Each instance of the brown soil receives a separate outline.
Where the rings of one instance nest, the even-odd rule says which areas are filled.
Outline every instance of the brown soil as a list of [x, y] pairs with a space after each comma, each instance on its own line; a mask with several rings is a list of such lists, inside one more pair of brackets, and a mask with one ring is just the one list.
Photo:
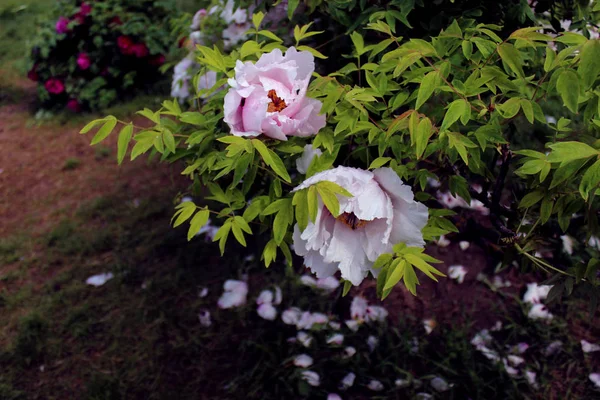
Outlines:
[[[108, 196], [117, 192], [133, 200], [150, 194], [158, 188], [172, 187], [174, 193], [186, 183], [173, 166], [154, 163], [148, 165], [148, 160], [142, 157], [132, 162], [125, 162], [119, 167], [116, 161], [116, 134], [95, 148], [88, 145], [92, 134], [82, 135], [78, 133], [81, 126], [71, 123], [60, 125], [47, 123], [37, 127], [26, 104], [13, 104], [0, 107], [0, 237], [6, 237], [11, 234], [26, 232], [35, 235], [45, 231], [62, 218], [71, 216], [80, 205], [99, 196]], [[109, 156], [102, 156], [97, 148], [102, 146], [110, 147]], [[69, 159], [79, 163], [71, 169], [66, 166]], [[24, 87], [30, 90], [34, 89], [27, 83], [23, 83]]]

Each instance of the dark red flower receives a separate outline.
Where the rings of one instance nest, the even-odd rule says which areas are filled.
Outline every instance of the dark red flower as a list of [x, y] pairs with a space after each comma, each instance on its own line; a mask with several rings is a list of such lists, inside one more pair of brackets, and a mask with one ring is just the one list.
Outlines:
[[181, 38], [178, 42], [178, 47], [180, 48], [184, 47], [185, 44], [188, 38], [189, 37], [185, 36]]
[[63, 82], [58, 79], [52, 78], [47, 81], [46, 81], [44, 85], [46, 89], [49, 93], [57, 95], [63, 93], [65, 89]]
[[89, 68], [91, 64], [91, 60], [89, 56], [85, 53], [80, 53], [77, 59], [77, 63], [80, 69], [85, 70]]
[[112, 24], [117, 25], [119, 26], [123, 24], [119, 16], [115, 16], [109, 21], [109, 25]]
[[71, 111], [75, 113], [77, 113], [81, 112], [81, 106], [77, 99], [70, 99], [67, 103], [66, 107]]
[[60, 34], [68, 33], [69, 29], [68, 27], [69, 21], [66, 17], [62, 16], [60, 16], [55, 25], [56, 32]]
[[31, 81], [37, 82], [39, 79], [38, 72], [37, 74], [37, 69], [38, 65], [36, 63], [28, 73], [27, 74], [28, 79], [33, 80]]
[[120, 36], [117, 40], [117, 44], [119, 48], [123, 54], [128, 55], [132, 54], [132, 48], [134, 44], [132, 40], [127, 36]]
[[149, 63], [151, 65], [156, 66], [160, 66], [164, 64], [166, 59], [164, 55], [160, 54], [161, 55], [156, 55], [150, 58]]
[[149, 51], [146, 45], [142, 43], [137, 43], [133, 45], [131, 50], [134, 55], [139, 58], [142, 58], [148, 56], [149, 52]]
[[80, 10], [78, 14], [79, 14], [85, 17], [89, 15], [91, 13], [92, 9], [91, 5], [87, 3], [82, 3], [80, 7]]

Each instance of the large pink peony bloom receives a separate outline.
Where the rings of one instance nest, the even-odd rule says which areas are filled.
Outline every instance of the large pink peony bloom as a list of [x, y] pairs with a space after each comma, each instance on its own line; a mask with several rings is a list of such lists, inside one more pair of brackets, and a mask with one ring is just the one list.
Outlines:
[[224, 99], [224, 121], [230, 126], [232, 134], [238, 136], [257, 136], [261, 134], [280, 140], [287, 140], [287, 136], [308, 136], [316, 134], [326, 123], [325, 115], [319, 115], [322, 105], [320, 101], [306, 97], [307, 90], [311, 75], [314, 70], [314, 56], [306, 51], [297, 51], [294, 47], [290, 47], [284, 56], [280, 50], [276, 49], [262, 56], [256, 63], [237, 61], [235, 69], [235, 79], [228, 80], [231, 88]]
[[391, 168], [381, 168], [370, 171], [346, 167], [339, 167], [316, 174], [308, 179], [293, 190], [301, 190], [322, 181], [331, 181], [348, 190], [354, 197], [338, 196], [340, 207], [340, 215], [336, 218], [328, 211], [320, 197], [316, 223], [309, 222], [305, 231], [301, 232], [297, 224], [294, 229], [294, 249], [297, 254], [304, 257], [304, 263], [320, 278], [331, 276], [339, 269], [342, 277], [356, 285], [360, 284], [371, 268], [372, 264], [381, 254], [391, 252], [394, 244], [405, 243], [410, 246], [421, 246], [425, 244], [421, 231], [428, 221], [428, 210], [426, 206], [415, 201], [411, 188], [403, 183], [396, 173]]

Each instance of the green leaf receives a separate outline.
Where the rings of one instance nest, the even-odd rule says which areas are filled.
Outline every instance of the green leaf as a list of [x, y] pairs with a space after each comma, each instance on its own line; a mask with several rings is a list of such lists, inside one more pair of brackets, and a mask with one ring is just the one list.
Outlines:
[[313, 48], [308, 46], [302, 45], [303, 46], [298, 46], [298, 50], [301, 51], [306, 51], [310, 52], [313, 56], [321, 59], [325, 59], [329, 58], [317, 50]]
[[316, 220], [317, 215], [318, 211], [318, 197], [317, 190], [316, 186], [312, 186], [308, 188], [307, 204], [308, 202], [308, 211], [310, 220], [314, 223]]
[[362, 55], [365, 52], [364, 43], [363, 37], [356, 31], [355, 31], [350, 34], [350, 37], [353, 43], [358, 55]]
[[109, 136], [109, 135], [115, 127], [117, 123], [116, 118], [112, 116], [108, 116], [106, 121], [103, 125], [97, 132], [91, 141], [91, 145], [94, 145], [100, 142]]
[[288, 0], [287, 11], [287, 15], [289, 20], [290, 19], [291, 20], [294, 13], [300, 2], [300, 0]]
[[259, 35], [264, 36], [272, 40], [280, 43], [284, 41], [272, 32], [267, 30], [261, 30], [257, 32], [258, 34]]
[[240, 52], [242, 59], [246, 58], [248, 56], [256, 53], [260, 53], [261, 48], [260, 44], [259, 44], [255, 41], [249, 40], [251, 41], [245, 41], [240, 50]]
[[451, 103], [444, 117], [440, 131], [441, 132], [448, 130], [450, 126], [461, 118], [465, 113], [465, 109], [469, 110], [470, 106], [469, 103], [462, 99], [457, 99]]
[[287, 171], [283, 162], [279, 156], [275, 153], [266, 147], [266, 145], [261, 141], [257, 139], [252, 139], [252, 143], [255, 148], [259, 153], [266, 164], [272, 168], [275, 173], [286, 181], [286, 182], [291, 183], [291, 179]]
[[600, 40], [589, 40], [581, 47], [580, 60], [577, 72], [578, 72], [584, 90], [587, 90], [591, 88], [600, 73]]
[[128, 145], [131, 139], [133, 132], [133, 124], [129, 124], [124, 126], [121, 130], [119, 134], [118, 141], [118, 150], [117, 154], [118, 164], [120, 165], [124, 159], [128, 148]]
[[410, 264], [406, 263], [404, 269], [403, 268], [404, 272], [403, 278], [405, 286], [406, 286], [410, 293], [416, 296], [416, 286], [419, 282], [415, 272], [413, 268]]
[[416, 154], [418, 159], [420, 159], [428, 145], [429, 139], [433, 133], [431, 120], [428, 118], [423, 118], [420, 122], [417, 128], [416, 133]]
[[559, 76], [556, 84], [556, 88], [562, 99], [564, 104], [568, 109], [574, 113], [578, 112], [579, 84], [579, 79], [577, 74], [573, 70], [567, 69], [561, 72]]
[[306, 229], [309, 220], [308, 209], [308, 200], [307, 198], [308, 194], [308, 190], [300, 190], [295, 193], [293, 198], [292, 203], [295, 207], [295, 214], [298, 225], [301, 233]]
[[229, 234], [231, 230], [231, 223], [228, 219], [223, 225], [217, 232], [213, 238], [213, 242], [218, 241], [219, 241], [219, 248], [222, 256], [224, 255], [225, 247], [227, 240]]
[[273, 237], [278, 246], [283, 240], [287, 231], [288, 226], [292, 223], [293, 219], [291, 199], [286, 199], [286, 203], [284, 207], [282, 207], [275, 217], [273, 221]]
[[347, 197], [353, 197], [353, 194], [351, 193], [341, 186], [333, 182], [329, 181], [321, 181], [316, 184], [317, 188], [321, 187], [322, 188], [326, 189], [336, 194], [340, 194]]
[[232, 231], [237, 241], [244, 247], [248, 246], [247, 245], [244, 235], [240, 227], [232, 222]]
[[392, 158], [390, 157], [379, 157], [372, 161], [368, 169], [376, 169], [382, 167], [390, 161], [391, 161]]
[[376, 270], [381, 269], [386, 266], [392, 261], [393, 257], [393, 255], [388, 253], [384, 253], [379, 256], [374, 263], [372, 267], [372, 268]]
[[317, 185], [316, 188], [323, 202], [331, 214], [335, 217], [339, 216], [339, 202], [335, 193], [325, 187]]
[[572, 141], [562, 142], [555, 143], [549, 146], [553, 150], [547, 157], [548, 162], [557, 162], [564, 163], [579, 159], [585, 159], [590, 157], [600, 155], [599, 151], [584, 143]]
[[99, 125], [106, 122], [110, 117], [105, 117], [105, 118], [94, 120], [85, 125], [80, 131], [80, 134], [85, 134], [98, 125]]
[[258, 31], [258, 29], [261, 23], [264, 18], [265, 14], [261, 12], [257, 12], [259, 13], [255, 13], [252, 17], [252, 21], [254, 26]]
[[564, 182], [576, 173], [588, 160], [587, 158], [579, 160], [575, 160], [568, 162], [561, 163], [559, 167], [554, 171], [553, 178], [550, 185], [550, 189], [555, 187]]
[[187, 236], [188, 241], [190, 241], [208, 221], [210, 213], [209, 210], [199, 210], [194, 216], [190, 222], [190, 225]]
[[392, 288], [403, 278], [407, 264], [407, 261], [401, 259], [397, 259], [393, 261], [388, 270], [385, 284], [383, 288], [384, 291], [388, 289]]
[[541, 190], [536, 190], [525, 195], [521, 201], [519, 205], [519, 208], [528, 208], [534, 205], [540, 201], [544, 197], [545, 193]]
[[579, 191], [582, 197], [587, 201], [589, 196], [589, 193], [600, 185], [600, 160], [597, 160], [593, 165], [589, 167], [583, 176], [582, 180], [579, 187]]
[[266, 245], [263, 251], [263, 257], [265, 264], [266, 267], [268, 268], [272, 262], [276, 259], [277, 251], [277, 245], [274, 240], [270, 240]]
[[417, 110], [429, 99], [438, 85], [439, 79], [439, 75], [437, 71], [432, 71], [423, 77], [420, 85], [417, 97], [415, 108]]
[[550, 196], [546, 196], [543, 200], [541, 205], [540, 212], [540, 219], [542, 224], [545, 224], [551, 216], [553, 207], [554, 206], [554, 202]]
[[522, 62], [521, 57], [519, 52], [512, 44], [508, 43], [502, 43], [497, 49], [498, 53], [502, 59], [514, 73], [520, 77], [524, 77], [524, 73], [522, 67]]
[[[431, 279], [437, 282], [438, 281], [435, 275], [444, 276], [445, 275], [429, 264], [424, 258], [425, 254], [421, 254], [417, 255], [413, 254], [406, 254], [404, 257], [410, 264], [416, 267], [424, 273]], [[430, 262], [437, 262], [439, 261], [433, 258], [429, 258]]]
[[179, 214], [176, 219], [172, 227], [176, 227], [180, 225], [184, 222], [188, 220], [196, 210], [196, 206], [192, 201], [183, 203], [183, 207], [180, 210]]
[[534, 114], [533, 107], [530, 101], [526, 99], [521, 99], [520, 102], [521, 109], [522, 109], [525, 116], [529, 123], [532, 124], [534, 123]]
[[163, 132], [162, 139], [163, 137], [164, 144], [168, 151], [174, 154], [176, 150], [176, 146], [174, 137], [171, 131], [167, 129], [164, 129]]
[[344, 281], [343, 291], [342, 293], [342, 297], [345, 297], [348, 293], [352, 286], [352, 283], [349, 281]]

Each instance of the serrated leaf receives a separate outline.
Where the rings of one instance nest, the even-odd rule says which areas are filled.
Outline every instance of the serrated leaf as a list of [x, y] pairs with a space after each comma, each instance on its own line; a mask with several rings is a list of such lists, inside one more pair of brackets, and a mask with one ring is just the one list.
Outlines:
[[409, 292], [415, 296], [416, 296], [416, 286], [419, 282], [413, 267], [411, 265], [407, 263], [404, 268], [404, 272], [403, 279], [405, 285], [409, 291]]
[[196, 210], [196, 207], [193, 202], [185, 202], [183, 208], [181, 208], [181, 211], [173, 224], [174, 228], [180, 225], [184, 222], [188, 220]]
[[265, 264], [266, 267], [268, 268], [272, 262], [276, 259], [277, 251], [277, 245], [274, 240], [270, 240], [265, 246], [264, 250], [263, 251], [263, 257]]
[[388, 270], [385, 284], [383, 288], [383, 291], [394, 287], [403, 277], [405, 272], [405, 268], [407, 264], [406, 260], [399, 259], [395, 259], [391, 264]]
[[578, 72], [584, 90], [590, 89], [600, 73], [600, 40], [589, 40], [582, 46], [580, 54], [580, 60], [577, 72]]
[[600, 155], [599, 151], [584, 143], [572, 141], [565, 142], [561, 142], [555, 143], [549, 146], [553, 151], [546, 157], [549, 162], [557, 162], [564, 163], [579, 159], [585, 159], [590, 157]]
[[316, 188], [323, 202], [331, 214], [336, 218], [339, 214], [339, 202], [335, 193], [328, 189], [322, 186], [317, 185]]

